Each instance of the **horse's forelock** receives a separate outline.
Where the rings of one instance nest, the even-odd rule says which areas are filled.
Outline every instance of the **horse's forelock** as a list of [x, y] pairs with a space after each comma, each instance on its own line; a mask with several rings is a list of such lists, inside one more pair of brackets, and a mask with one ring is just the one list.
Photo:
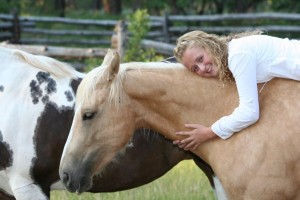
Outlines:
[[99, 81], [102, 81], [104, 72], [104, 67], [100, 66], [100, 67], [95, 68], [87, 74], [81, 82], [77, 90], [76, 99], [76, 109], [79, 103], [80, 104], [84, 104], [89, 98], [91, 93], [92, 95], [95, 90], [96, 86]]

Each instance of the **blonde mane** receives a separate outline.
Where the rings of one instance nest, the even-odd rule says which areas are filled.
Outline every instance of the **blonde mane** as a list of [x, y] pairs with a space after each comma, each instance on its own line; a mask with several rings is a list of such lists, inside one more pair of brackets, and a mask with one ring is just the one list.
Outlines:
[[129, 71], [137, 70], [141, 73], [147, 71], [148, 71], [172, 68], [184, 68], [182, 64], [178, 63], [174, 63], [156, 62], [133, 62], [129, 63], [125, 63], [120, 65], [120, 69], [118, 74], [117, 76], [112, 83], [110, 91], [109, 100], [110, 102], [116, 106], [120, 105], [122, 101], [123, 92], [124, 92], [122, 85], [123, 80], [127, 78], [126, 77]]
[[76, 110], [78, 106], [78, 102], [83, 102], [83, 103], [87, 101], [92, 93], [94, 92], [98, 81], [102, 81], [102, 80], [104, 77], [103, 76], [105, 69], [104, 67], [100, 66], [101, 67], [97, 67], [90, 71], [81, 82], [77, 90], [76, 99], [76, 106], [75, 104]]
[[[184, 68], [182, 64], [178, 63], [153, 62], [132, 62], [130, 63], [124, 63], [120, 65], [119, 72], [113, 80], [111, 84], [110, 92], [108, 98], [110, 103], [118, 107], [123, 101], [122, 97], [124, 92], [122, 84], [127, 75], [129, 71], [136, 70], [142, 73], [146, 71], [163, 69], [172, 68]], [[102, 82], [108, 80], [108, 75], [105, 70], [107, 66], [101, 66], [94, 69], [88, 73], [78, 89], [77, 94], [77, 102], [84, 102], [88, 100], [91, 94], [95, 91], [97, 82]]]
[[36, 55], [30, 54], [20, 50], [13, 50], [13, 54], [20, 59], [33, 67], [37, 68], [50, 73], [52, 75], [60, 78], [65, 77], [75, 78], [75, 79], [79, 77], [83, 77], [83, 75], [75, 70], [74, 68], [67, 64], [46, 56]]

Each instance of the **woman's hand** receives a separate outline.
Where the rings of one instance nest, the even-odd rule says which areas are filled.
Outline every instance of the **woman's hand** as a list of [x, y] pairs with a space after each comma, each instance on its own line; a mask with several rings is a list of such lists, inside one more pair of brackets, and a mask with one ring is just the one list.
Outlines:
[[185, 127], [190, 128], [191, 128], [194, 130], [182, 132], [184, 131], [180, 131], [175, 133], [178, 135], [187, 136], [185, 139], [181, 140], [177, 140], [172, 143], [175, 144], [179, 146], [181, 148], [185, 150], [196, 150], [198, 146], [202, 143], [218, 136], [212, 131], [210, 127], [208, 127], [198, 124], [185, 124]]

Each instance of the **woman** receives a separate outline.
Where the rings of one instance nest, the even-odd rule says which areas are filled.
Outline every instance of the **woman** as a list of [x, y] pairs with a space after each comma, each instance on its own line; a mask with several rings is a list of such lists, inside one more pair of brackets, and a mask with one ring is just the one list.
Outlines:
[[223, 139], [227, 139], [235, 133], [255, 123], [259, 118], [259, 105], [258, 98], [257, 83], [266, 82], [275, 77], [286, 78], [296, 80], [300, 80], [300, 41], [296, 40], [283, 39], [265, 35], [261, 35], [261, 31], [246, 32], [225, 37], [221, 37], [200, 31], [192, 31], [178, 38], [174, 53], [177, 60], [183, 64], [186, 68], [202, 77], [213, 78], [217, 78], [225, 84], [232, 81], [236, 83], [239, 97], [239, 105], [231, 115], [225, 116], [218, 120], [209, 127], [204, 126], [200, 124], [186, 124], [185, 126], [192, 129], [191, 131], [180, 131], [175, 134], [187, 136], [185, 139], [174, 141], [178, 146], [186, 150], [194, 150], [202, 143], [213, 138], [219, 137]]

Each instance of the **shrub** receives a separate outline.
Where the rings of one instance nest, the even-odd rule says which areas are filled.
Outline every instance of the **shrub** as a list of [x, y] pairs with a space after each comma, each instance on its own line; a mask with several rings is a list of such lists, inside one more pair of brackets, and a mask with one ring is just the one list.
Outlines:
[[149, 15], [146, 10], [139, 10], [138, 8], [138, 10], [128, 17], [127, 21], [129, 22], [127, 30], [129, 35], [127, 43], [125, 46], [125, 49], [123, 61], [125, 62], [138, 61], [153, 61], [158, 59], [155, 55], [155, 51], [152, 49], [148, 49], [146, 50], [142, 48], [140, 44], [142, 39], [146, 36], [149, 30]]

